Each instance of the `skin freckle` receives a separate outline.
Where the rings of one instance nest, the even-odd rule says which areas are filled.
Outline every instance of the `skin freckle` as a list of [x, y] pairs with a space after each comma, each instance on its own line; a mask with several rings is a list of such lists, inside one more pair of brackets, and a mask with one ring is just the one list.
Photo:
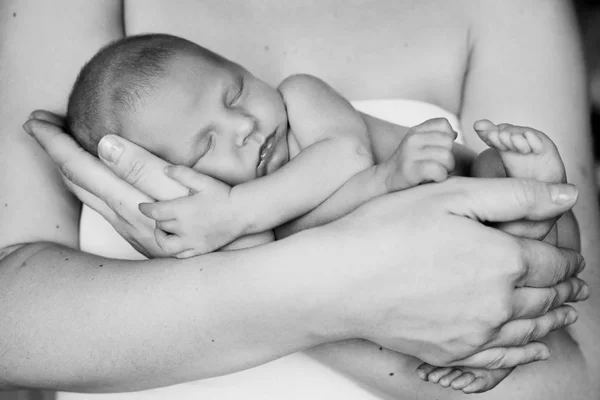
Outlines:
[[391, 372], [390, 371], [389, 376], [394, 376], [394, 374], [395, 373]]
[[23, 268], [27, 266], [27, 262], [23, 262], [20, 266], [20, 268]]
[[99, 264], [98, 267], [103, 267], [103, 264]]
[[13, 18], [16, 17], [17, 13], [15, 12], [12, 14]]

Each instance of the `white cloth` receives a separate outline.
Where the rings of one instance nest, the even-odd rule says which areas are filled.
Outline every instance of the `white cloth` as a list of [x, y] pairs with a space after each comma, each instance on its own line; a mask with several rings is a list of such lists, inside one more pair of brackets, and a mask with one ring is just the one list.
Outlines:
[[[212, 400], [257, 399], [316, 400], [323, 399], [368, 400], [381, 399], [382, 395], [359, 385], [350, 379], [301, 353], [296, 353], [255, 368], [230, 375], [141, 392], [114, 394], [94, 394], [58, 393], [58, 400], [76, 400], [91, 399], [104, 400], [203, 399]], [[459, 126], [456, 116], [437, 106], [419, 101], [398, 99], [356, 101], [352, 103], [357, 109], [381, 119], [385, 119], [404, 126], [413, 126], [433, 117], [446, 117], [459, 133]], [[143, 259], [99, 214], [84, 205], [81, 220], [81, 250], [108, 257], [127, 259]]]

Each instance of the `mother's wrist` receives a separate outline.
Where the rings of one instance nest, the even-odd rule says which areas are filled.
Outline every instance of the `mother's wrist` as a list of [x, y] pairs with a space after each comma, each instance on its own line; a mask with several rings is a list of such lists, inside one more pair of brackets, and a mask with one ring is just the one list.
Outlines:
[[340, 234], [344, 227], [334, 223], [297, 233], [275, 243], [269, 251], [271, 257], [277, 257], [277, 252], [272, 248], [286, 247], [295, 249], [295, 255], [286, 267], [287, 298], [290, 303], [301, 302], [299, 313], [307, 333], [311, 335], [314, 345], [359, 337], [359, 326], [364, 326], [363, 315], [351, 307], [352, 289], [357, 279], [354, 272], [346, 268], [347, 264], [344, 252], [345, 246]]
[[292, 237], [301, 237], [306, 235], [307, 244], [303, 251], [307, 264], [315, 266], [315, 270], [305, 271], [311, 294], [317, 300], [315, 304], [319, 309], [315, 312], [321, 320], [316, 332], [322, 336], [322, 342], [336, 341], [354, 338], [368, 338], [373, 331], [382, 305], [378, 298], [378, 286], [370, 284], [380, 268], [372, 253], [373, 247], [365, 243], [370, 241], [366, 237], [361, 223], [362, 219], [356, 219], [351, 215], [326, 225], [301, 232]]

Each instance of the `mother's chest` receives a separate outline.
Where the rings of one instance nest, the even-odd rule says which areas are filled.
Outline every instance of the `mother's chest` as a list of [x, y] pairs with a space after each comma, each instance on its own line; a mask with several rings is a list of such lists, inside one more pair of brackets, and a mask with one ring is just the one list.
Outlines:
[[284, 2], [267, 0], [259, 1], [221, 1], [217, 0], [165, 2], [158, 0], [129, 0], [126, 5], [126, 28], [128, 34], [153, 31], [166, 32], [185, 37], [243, 65], [254, 74], [274, 84], [293, 73], [308, 73], [320, 77], [350, 99], [406, 97], [436, 103], [453, 111], [458, 107], [468, 52], [464, 22], [439, 9], [448, 3], [431, 0], [363, 1], [351, 0], [341, 1], [333, 0]]

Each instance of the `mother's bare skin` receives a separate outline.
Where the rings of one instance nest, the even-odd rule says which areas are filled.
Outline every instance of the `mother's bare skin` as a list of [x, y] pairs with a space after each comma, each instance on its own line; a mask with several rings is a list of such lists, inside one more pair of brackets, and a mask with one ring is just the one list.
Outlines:
[[[236, 4], [241, 13], [231, 13], [231, 3], [205, 1], [177, 7], [157, 1], [139, 2], [127, 1], [123, 20], [118, 8], [98, 5], [89, 24], [68, 15], [80, 5], [67, 3], [53, 19], [51, 31], [42, 29], [48, 22], [40, 20], [31, 26], [29, 40], [13, 41], [21, 46], [38, 42], [33, 33], [45, 31], [44, 40], [62, 42], [61, 28], [82, 25], [80, 40], [87, 40], [90, 55], [103, 43], [122, 34], [122, 19], [127, 33], [165, 30], [199, 41], [246, 65], [260, 76], [274, 81], [298, 71], [311, 73], [324, 79], [350, 99], [404, 97], [434, 102], [462, 115], [464, 126], [470, 126], [475, 119], [485, 116], [497, 120], [525, 121], [551, 134], [563, 153], [571, 180], [578, 184], [581, 194], [576, 212], [582, 225], [583, 250], [591, 267], [597, 264], [598, 222], [590, 170], [591, 164], [585, 124], [582, 77], [572, 24], [565, 16], [566, 3], [554, 1], [520, 1], [482, 4], [479, 8], [466, 7], [468, 2], [457, 1], [452, 7], [442, 1], [394, 2], [380, 1], [368, 10], [373, 18], [365, 19], [361, 4], [347, 3], [342, 9], [327, 1], [291, 13], [289, 6], [269, 1], [261, 3], [268, 12], [247, 4]], [[578, 307], [582, 317], [572, 331], [586, 358], [564, 330], [546, 338], [554, 354], [550, 361], [522, 368], [485, 398], [521, 397], [526, 398], [593, 398], [599, 381], [587, 378], [597, 376], [600, 366], [597, 346], [599, 298], [594, 296], [588, 304]], [[399, 374], [388, 375], [398, 365], [392, 357], [380, 357], [378, 348], [366, 348], [363, 354], [365, 362], [353, 356], [337, 365], [354, 377], [399, 396], [429, 398], [449, 395]], [[69, 90], [67, 84], [59, 88], [50, 88], [42, 101], [15, 102], [15, 97], [6, 100], [6, 104], [13, 104], [3, 119], [16, 130], [33, 107], [41, 107], [59, 110]], [[49, 211], [63, 219], [43, 221], [35, 227], [36, 232], [52, 234], [56, 226], [66, 220], [76, 220], [77, 215], [61, 205], [48, 204]], [[78, 64], [54, 70], [53, 79], [66, 82], [77, 73]], [[232, 37], [219, 22], [225, 18], [238, 28], [253, 34]], [[84, 25], [95, 26], [99, 20], [106, 21], [106, 35], [94, 38]], [[36, 89], [44, 88], [51, 62], [43, 65], [46, 75], [28, 70], [28, 82], [44, 75]], [[30, 181], [34, 187], [29, 195], [44, 197], [45, 177]], [[543, 47], [535, 35], [536, 27], [547, 25], [549, 18], [556, 29], [543, 35]], [[598, 271], [590, 267], [583, 274], [593, 287], [599, 287]], [[55, 61], [57, 47], [39, 48], [41, 58]], [[38, 4], [35, 15], [52, 15], [53, 5]], [[520, 63], [494, 63], [500, 50]], [[26, 161], [29, 147], [20, 144], [10, 149]], [[10, 29], [12, 13], [5, 13], [2, 28]], [[76, 236], [64, 234], [60, 239], [71, 244], [76, 242]], [[477, 51], [467, 47], [467, 30]], [[513, 46], [517, 37], [520, 43], [530, 39], [529, 46]], [[539, 68], [540, 58], [555, 68]], [[373, 368], [362, 369], [372, 355]], [[559, 77], [569, 73], [568, 87]], [[467, 82], [463, 81], [468, 61], [470, 65]], [[373, 76], [386, 76], [387, 80], [372, 80]], [[536, 82], [524, 71], [535, 72]], [[422, 30], [423, 26], [435, 26], [434, 30]], [[25, 214], [23, 220], [29, 220], [32, 214]], [[345, 354], [332, 354], [342, 360]], [[438, 65], [444, 65], [442, 75]]]

